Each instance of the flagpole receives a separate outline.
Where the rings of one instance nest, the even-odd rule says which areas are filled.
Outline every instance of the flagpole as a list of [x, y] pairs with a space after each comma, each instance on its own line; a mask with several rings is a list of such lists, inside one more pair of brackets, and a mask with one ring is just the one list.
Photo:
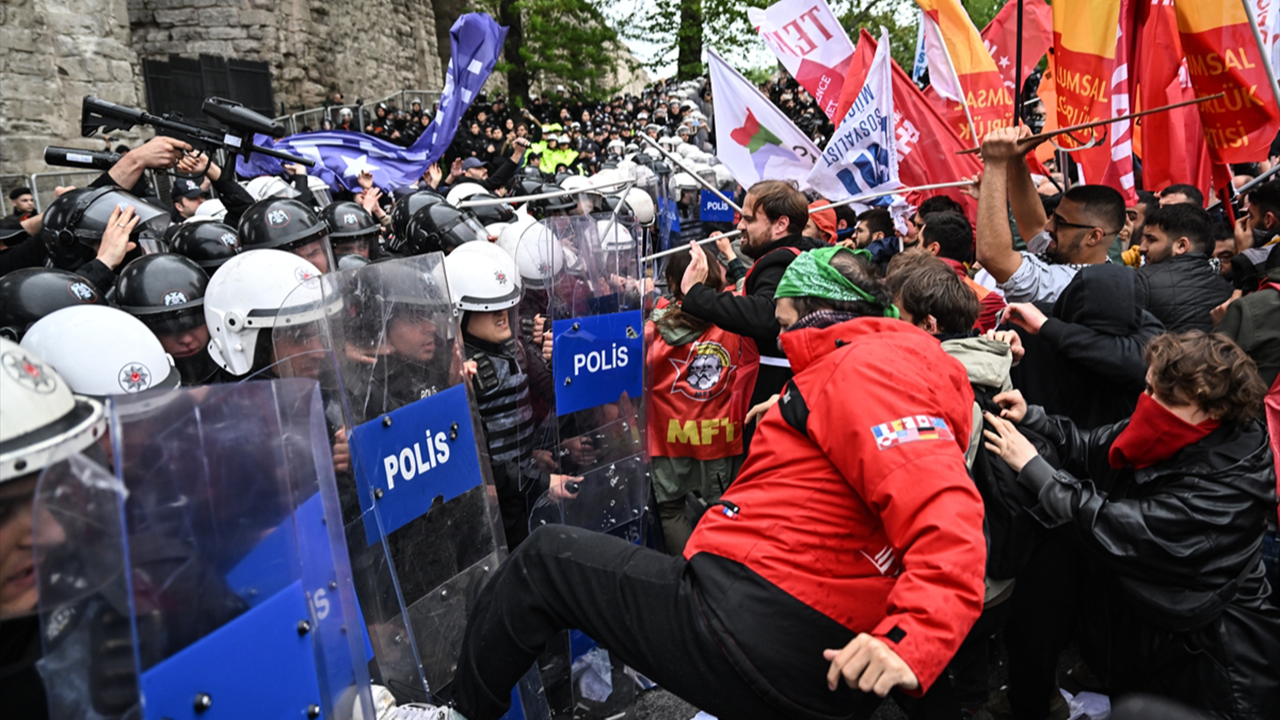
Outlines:
[[671, 153], [663, 148], [647, 135], [642, 134], [640, 138], [663, 155], [705, 188], [713, 193], [740, 214], [743, 214], [743, 210], [739, 205], [729, 198], [718, 189], [685, 165]]
[[833, 208], [840, 207], [886, 196], [914, 192], [960, 187], [972, 184], [968, 179], [958, 181], [884, 190], [866, 194], [831, 203], [823, 206], [814, 207], [809, 210], [810, 214]]
[[[807, 211], [811, 214], [829, 209], [890, 195], [949, 188], [962, 187], [970, 184], [969, 179], [944, 183], [941, 183], [879, 191], [859, 196], [817, 207], [812, 207]], [[647, 261], [675, 254], [687, 248], [683, 245], [678, 247], [656, 253], [643, 257], [641, 261]], [[694, 242], [700, 245], [709, 243], [723, 237], [734, 237], [742, 234], [742, 230], [736, 230]]]
[[462, 209], [508, 204], [517, 204], [535, 200], [550, 199], [572, 194], [578, 194], [605, 190], [634, 183], [634, 179], [629, 179], [596, 186], [591, 186], [568, 190], [563, 190], [532, 195], [513, 196], [496, 198], [460, 201], [455, 207]]
[[1264, 69], [1273, 92], [1273, 100], [1280, 103], [1280, 86], [1270, 61], [1270, 56], [1263, 43], [1257, 19], [1249, 0], [1241, 0], [1243, 6], [1248, 17], [1251, 30], [1261, 57], [1261, 63]]
[[1014, 94], [1015, 126], [1023, 121], [1023, 109], [1021, 101], [1023, 42], [1024, 14], [1024, 0], [1017, 0], [1016, 13], [1017, 34], [1016, 39], [1015, 62], [1015, 83]]

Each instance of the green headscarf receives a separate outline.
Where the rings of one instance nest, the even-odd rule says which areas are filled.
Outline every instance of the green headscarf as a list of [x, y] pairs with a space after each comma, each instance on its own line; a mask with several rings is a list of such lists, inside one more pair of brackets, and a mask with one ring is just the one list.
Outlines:
[[858, 286], [830, 264], [831, 259], [840, 251], [871, 256], [866, 250], [851, 250], [839, 245], [802, 252], [786, 269], [775, 292], [775, 298], [794, 297], [812, 297], [843, 302], [867, 302], [882, 309], [885, 317], [898, 318], [898, 310], [892, 303], [885, 304]]

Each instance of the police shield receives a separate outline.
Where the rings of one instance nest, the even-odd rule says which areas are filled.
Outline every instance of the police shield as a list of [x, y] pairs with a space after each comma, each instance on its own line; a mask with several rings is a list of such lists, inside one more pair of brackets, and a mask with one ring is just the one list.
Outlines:
[[[614, 214], [546, 218], [525, 230], [517, 253], [524, 277], [524, 297], [521, 304], [522, 330], [530, 326], [522, 320], [535, 313], [547, 319], [533, 327], [551, 331], [552, 357], [546, 368], [551, 376], [538, 399], [547, 408], [545, 421], [527, 463], [550, 476], [549, 488], [531, 501], [530, 527], [563, 523], [642, 542], [649, 486], [641, 407], [643, 383], [643, 309], [645, 290], [636, 225]], [[636, 685], [632, 673], [610, 661], [607, 650], [593, 647], [589, 639], [566, 635], [553, 641], [539, 662], [552, 710], [562, 716], [609, 717], [632, 710]], [[540, 268], [540, 277], [530, 278], [524, 268]], [[543, 345], [537, 336], [524, 339], [534, 347]]]
[[36, 489], [33, 523], [44, 656], [38, 665], [49, 693], [51, 717], [136, 718], [371, 717], [366, 645], [361, 639], [356, 601], [343, 540], [334, 478], [316, 384], [301, 379], [206, 387], [111, 400], [110, 429], [114, 472], [82, 455], [46, 469]]
[[341, 408], [339, 415], [329, 414], [346, 535], [358, 595], [380, 678], [401, 702], [425, 700], [451, 680], [470, 606], [483, 583], [505, 554], [488, 462], [477, 440], [482, 437], [462, 368], [460, 333], [443, 272], [442, 255], [436, 253], [359, 267], [319, 277], [319, 290], [301, 285], [283, 305], [274, 323], [273, 340], [279, 373], [326, 373], [326, 363], [336, 377], [327, 406]]

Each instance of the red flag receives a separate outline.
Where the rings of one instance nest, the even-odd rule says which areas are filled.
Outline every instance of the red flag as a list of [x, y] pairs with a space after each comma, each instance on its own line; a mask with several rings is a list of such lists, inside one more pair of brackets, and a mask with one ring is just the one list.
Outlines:
[[[1211, 164], [1197, 108], [1188, 106], [1139, 118], [1138, 155], [1142, 160], [1144, 188], [1157, 191], [1174, 184], [1190, 184], [1200, 189], [1206, 199], [1211, 196]], [[1143, 3], [1139, 19], [1141, 26], [1134, 55], [1137, 105], [1138, 110], [1157, 107], [1193, 99], [1194, 95], [1180, 38], [1178, 34], [1174, 9], [1171, 5], [1158, 2]]]
[[[1004, 80], [1006, 87], [1014, 91], [1016, 64], [1016, 48], [1018, 31], [1017, 18], [1017, 0], [1005, 4], [980, 35]], [[1053, 37], [1053, 10], [1042, 0], [1024, 0], [1022, 74], [1023, 82], [1031, 74], [1052, 45]]]
[[1197, 96], [1202, 97], [1223, 92], [1225, 97], [1198, 105], [1205, 136], [1211, 156], [1219, 163], [1240, 163], [1266, 160], [1269, 146], [1280, 128], [1280, 110], [1266, 71], [1267, 60], [1261, 53], [1245, 8], [1240, 0], [1195, 0], [1176, 4], [1175, 9], [1182, 45], [1186, 53], [1190, 77]]
[[[1132, 0], [1057, 0], [1054, 13], [1054, 60], [1058, 123], [1060, 127], [1124, 115], [1130, 112], [1129, 87], [1129, 64], [1133, 33]], [[1132, 121], [1123, 121], [1092, 130], [1097, 145], [1073, 153], [1072, 157], [1080, 165], [1085, 183], [1107, 185], [1120, 191], [1130, 203], [1136, 201], [1132, 159]], [[1072, 135], [1056, 137], [1056, 142], [1068, 149], [1078, 144]]]
[[[940, 112], [929, 102], [911, 79], [895, 62], [892, 71], [896, 144], [899, 157], [899, 179], [907, 187], [961, 180], [980, 173], [983, 165], [977, 155], [957, 155], [956, 152], [967, 148]], [[877, 46], [875, 39], [863, 28], [842, 89], [836, 116], [843, 117], [861, 90], [870, 68]], [[918, 206], [928, 196], [944, 194], [965, 204], [972, 222], [976, 217], [976, 202], [955, 188], [908, 194], [908, 201]]]

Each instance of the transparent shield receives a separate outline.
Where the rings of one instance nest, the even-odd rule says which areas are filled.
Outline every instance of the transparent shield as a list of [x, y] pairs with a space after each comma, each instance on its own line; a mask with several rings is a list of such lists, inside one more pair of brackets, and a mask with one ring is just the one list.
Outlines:
[[[370, 265], [323, 276], [318, 289], [301, 286], [283, 305], [273, 324], [274, 359], [280, 372], [319, 371], [327, 362], [335, 377], [325, 406], [341, 410], [327, 415], [334, 446], [349, 445], [349, 464], [337, 463], [346, 537], [366, 628], [382, 680], [401, 702], [424, 700], [452, 679], [468, 612], [480, 588], [505, 554], [487, 456], [477, 440], [482, 437], [470, 390], [462, 375], [461, 335], [444, 276], [441, 254], [436, 253]], [[313, 355], [325, 358], [325, 362], [308, 362]]]
[[[548, 405], [547, 417], [527, 464], [552, 474], [551, 487], [531, 501], [530, 529], [549, 524], [567, 524], [642, 542], [649, 478], [642, 412], [645, 277], [640, 259], [642, 245], [637, 225], [612, 214], [548, 218], [527, 229], [517, 251], [544, 272], [532, 283], [526, 275], [521, 313], [536, 310], [550, 321], [552, 336], [550, 382], [541, 399]], [[604, 652], [557, 640], [540, 663], [552, 710], [563, 716], [568, 702], [575, 716], [603, 718], [629, 714], [634, 706], [635, 684], [621, 664], [615, 667]]]
[[369, 712], [367, 653], [358, 633], [358, 611], [340, 525], [338, 503], [316, 383], [302, 380], [278, 380], [173, 391], [162, 398], [123, 399], [110, 405], [115, 476], [81, 457], [45, 472], [36, 496], [37, 560], [46, 653], [40, 668], [54, 694], [55, 717], [186, 717], [206, 709], [205, 717], [292, 716], [351, 717], [357, 707]]

